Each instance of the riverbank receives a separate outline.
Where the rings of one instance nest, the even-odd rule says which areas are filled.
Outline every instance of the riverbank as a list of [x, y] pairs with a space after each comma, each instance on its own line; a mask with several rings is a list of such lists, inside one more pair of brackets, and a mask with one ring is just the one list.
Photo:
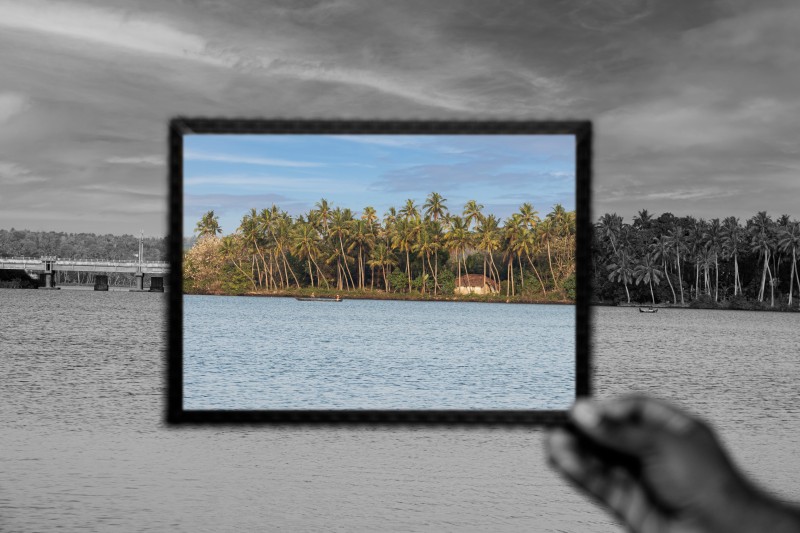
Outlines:
[[649, 302], [614, 302], [592, 301], [589, 305], [599, 307], [619, 307], [644, 308], [687, 309], [725, 310], [746, 311], [791, 312], [800, 312], [800, 301], [793, 302], [793, 306], [789, 307], [786, 302], [775, 302], [774, 308], [769, 301], [762, 302], [741, 298], [726, 300], [715, 302], [712, 300], [699, 300], [690, 302], [683, 304], [673, 304], [666, 302], [659, 302], [654, 305]]
[[506, 297], [500, 294], [480, 295], [476, 294], [464, 295], [440, 295], [412, 293], [388, 293], [381, 291], [338, 291], [327, 289], [308, 289], [307, 288], [271, 291], [250, 291], [239, 294], [228, 294], [220, 293], [214, 294], [202, 293], [206, 295], [215, 295], [269, 297], [309, 297], [313, 294], [318, 297], [334, 297], [338, 294], [342, 299], [414, 301], [457, 302], [533, 304], [574, 305], [575, 301], [556, 297], [549, 299], [541, 299], [518, 295]]

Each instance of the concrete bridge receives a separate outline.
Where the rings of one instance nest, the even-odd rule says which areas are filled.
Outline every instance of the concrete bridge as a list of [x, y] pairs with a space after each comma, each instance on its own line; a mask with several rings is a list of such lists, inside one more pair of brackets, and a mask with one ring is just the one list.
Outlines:
[[[44, 276], [44, 289], [54, 289], [53, 278], [56, 271], [73, 271], [103, 273], [133, 273], [136, 281], [136, 290], [143, 291], [144, 274], [151, 274], [151, 291], [155, 287], [160, 287], [163, 291], [163, 276], [169, 272], [169, 262], [84, 260], [62, 259], [52, 256], [46, 256], [37, 258], [20, 257], [0, 258], [0, 269], [15, 270], [23, 270], [27, 272], [39, 274]], [[105, 280], [107, 289], [107, 275]], [[157, 274], [161, 276], [152, 276]]]

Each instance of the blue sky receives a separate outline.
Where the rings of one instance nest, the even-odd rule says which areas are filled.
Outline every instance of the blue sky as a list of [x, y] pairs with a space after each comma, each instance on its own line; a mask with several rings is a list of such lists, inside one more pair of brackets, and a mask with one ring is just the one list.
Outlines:
[[294, 135], [188, 135], [184, 137], [184, 235], [191, 235], [199, 218], [210, 209], [218, 215], [224, 234], [233, 233], [249, 208], [269, 208], [273, 203], [293, 216], [307, 213], [323, 197], [335, 207], [350, 208], [359, 216], [366, 206], [373, 206], [381, 218], [392, 205], [399, 209], [411, 198], [421, 207], [427, 196], [434, 191], [444, 195], [449, 212], [461, 213], [466, 202], [473, 199], [484, 206], [484, 212], [505, 219], [525, 202], [531, 202], [543, 217], [558, 202], [570, 211], [575, 207], [575, 141], [572, 135]]

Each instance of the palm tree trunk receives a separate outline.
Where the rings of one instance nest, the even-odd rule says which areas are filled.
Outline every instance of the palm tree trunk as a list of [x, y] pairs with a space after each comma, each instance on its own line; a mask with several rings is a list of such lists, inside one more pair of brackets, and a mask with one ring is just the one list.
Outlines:
[[321, 270], [318, 264], [315, 259], [311, 256], [311, 261], [312, 261], [317, 271], [317, 286], [319, 287], [321, 286], [319, 282], [320, 278], [321, 278], [325, 281], [326, 285], [326, 287], [329, 287], [329, 285], [326, 277], [322, 276]]
[[434, 255], [435, 259], [434, 272], [434, 294], [436, 297], [439, 286], [438, 288], [438, 250], [436, 250]]
[[546, 297], [547, 294], [546, 289], [542, 279], [531, 258], [529, 254], [527, 257], [530, 264], [531, 264], [532, 268], [538, 279], [542, 288], [543, 292]]
[[434, 256], [435, 260], [434, 271], [434, 295], [436, 295], [439, 287], [438, 284], [438, 248], [435, 252]]
[[678, 279], [681, 297], [682, 305], [685, 305], [683, 289], [682, 284], [681, 266], [679, 251], [676, 243], [676, 250], [677, 258], [676, 263], [678, 271]]
[[792, 266], [790, 275], [789, 280], [790, 281], [789, 288], [790, 288], [789, 292], [788, 303], [789, 307], [791, 307], [793, 298], [793, 291], [795, 271], [796, 255], [795, 247], [792, 251], [793, 252], [792, 257]]
[[512, 256], [510, 262], [509, 260], [509, 265], [511, 274], [509, 280], [510, 285], [511, 289], [511, 295], [514, 296], [515, 294], [514, 272], [513, 269], [513, 258]]
[[769, 270], [769, 266], [767, 263], [767, 270], [769, 274], [770, 279], [771, 299], [771, 307], [774, 307], [774, 279], [772, 273], [770, 268]]
[[550, 247], [549, 240], [547, 240], [546, 245], [547, 245], [548, 257], [549, 266], [551, 271], [551, 275], [553, 279], [554, 283], [554, 287], [553, 290], [557, 290], [557, 284], [553, 270], [552, 266], [551, 253]]
[[673, 295], [673, 303], [676, 304], [676, 295], [667, 270], [667, 265], [666, 258], [664, 258], [664, 263], [663, 261], [665, 277], [667, 278], [669, 285]]
[[343, 242], [340, 235], [339, 237], [340, 247], [342, 253], [342, 257], [344, 264], [344, 268], [346, 272], [352, 286], [356, 287], [349, 269], [349, 266], [347, 265], [346, 256], [343, 246]]
[[699, 262], [696, 262], [696, 273], [695, 294], [695, 299], [699, 299], [700, 283], [700, 279], [699, 274], [700, 270], [700, 266]]
[[525, 290], [524, 289], [524, 272], [521, 259], [521, 254], [517, 254], [520, 272], [521, 284], [521, 291]]
[[422, 281], [420, 289], [420, 293], [424, 295], [425, 283], [425, 279], [424, 281], [425, 275], [425, 262], [424, 258], [421, 258], [422, 271], [421, 272], [421, 281]]
[[623, 282], [625, 288], [627, 299], [627, 303], [630, 304], [630, 296], [629, 291], [627, 287], [627, 283]]
[[431, 265], [430, 260], [430, 254], [426, 254], [427, 259], [429, 268], [433, 273], [434, 279], [434, 296], [436, 296], [437, 292], [437, 285], [436, 287], [437, 282], [436, 277], [436, 273], [434, 267]]
[[740, 284], [739, 277], [739, 272], [738, 265], [737, 254], [734, 254], [735, 277], [734, 282], [734, 296], [738, 296], [738, 289]]
[[649, 283], [649, 284], [651, 292], [652, 302], [653, 300], [653, 305], [655, 305], [655, 301], [653, 288], [652, 283], [652, 276]]
[[715, 302], [719, 301], [718, 300], [719, 278], [718, 256], [715, 251]]
[[406, 248], [407, 263], [406, 266], [408, 278], [409, 286], [408, 285], [409, 294], [412, 290], [411, 279], [410, 260], [410, 256], [408, 248]]
[[768, 266], [768, 252], [769, 251], [765, 250], [764, 255], [764, 267], [762, 273], [762, 279], [758, 299], [759, 302], [763, 301], [764, 295], [764, 291], [766, 279], [766, 275]]

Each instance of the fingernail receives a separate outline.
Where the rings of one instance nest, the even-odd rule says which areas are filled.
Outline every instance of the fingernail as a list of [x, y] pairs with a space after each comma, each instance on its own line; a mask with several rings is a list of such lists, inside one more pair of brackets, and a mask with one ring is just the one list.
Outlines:
[[600, 418], [599, 414], [595, 406], [588, 400], [577, 400], [572, 410], [572, 418], [577, 424], [585, 428], [591, 428], [596, 426], [599, 424]]

